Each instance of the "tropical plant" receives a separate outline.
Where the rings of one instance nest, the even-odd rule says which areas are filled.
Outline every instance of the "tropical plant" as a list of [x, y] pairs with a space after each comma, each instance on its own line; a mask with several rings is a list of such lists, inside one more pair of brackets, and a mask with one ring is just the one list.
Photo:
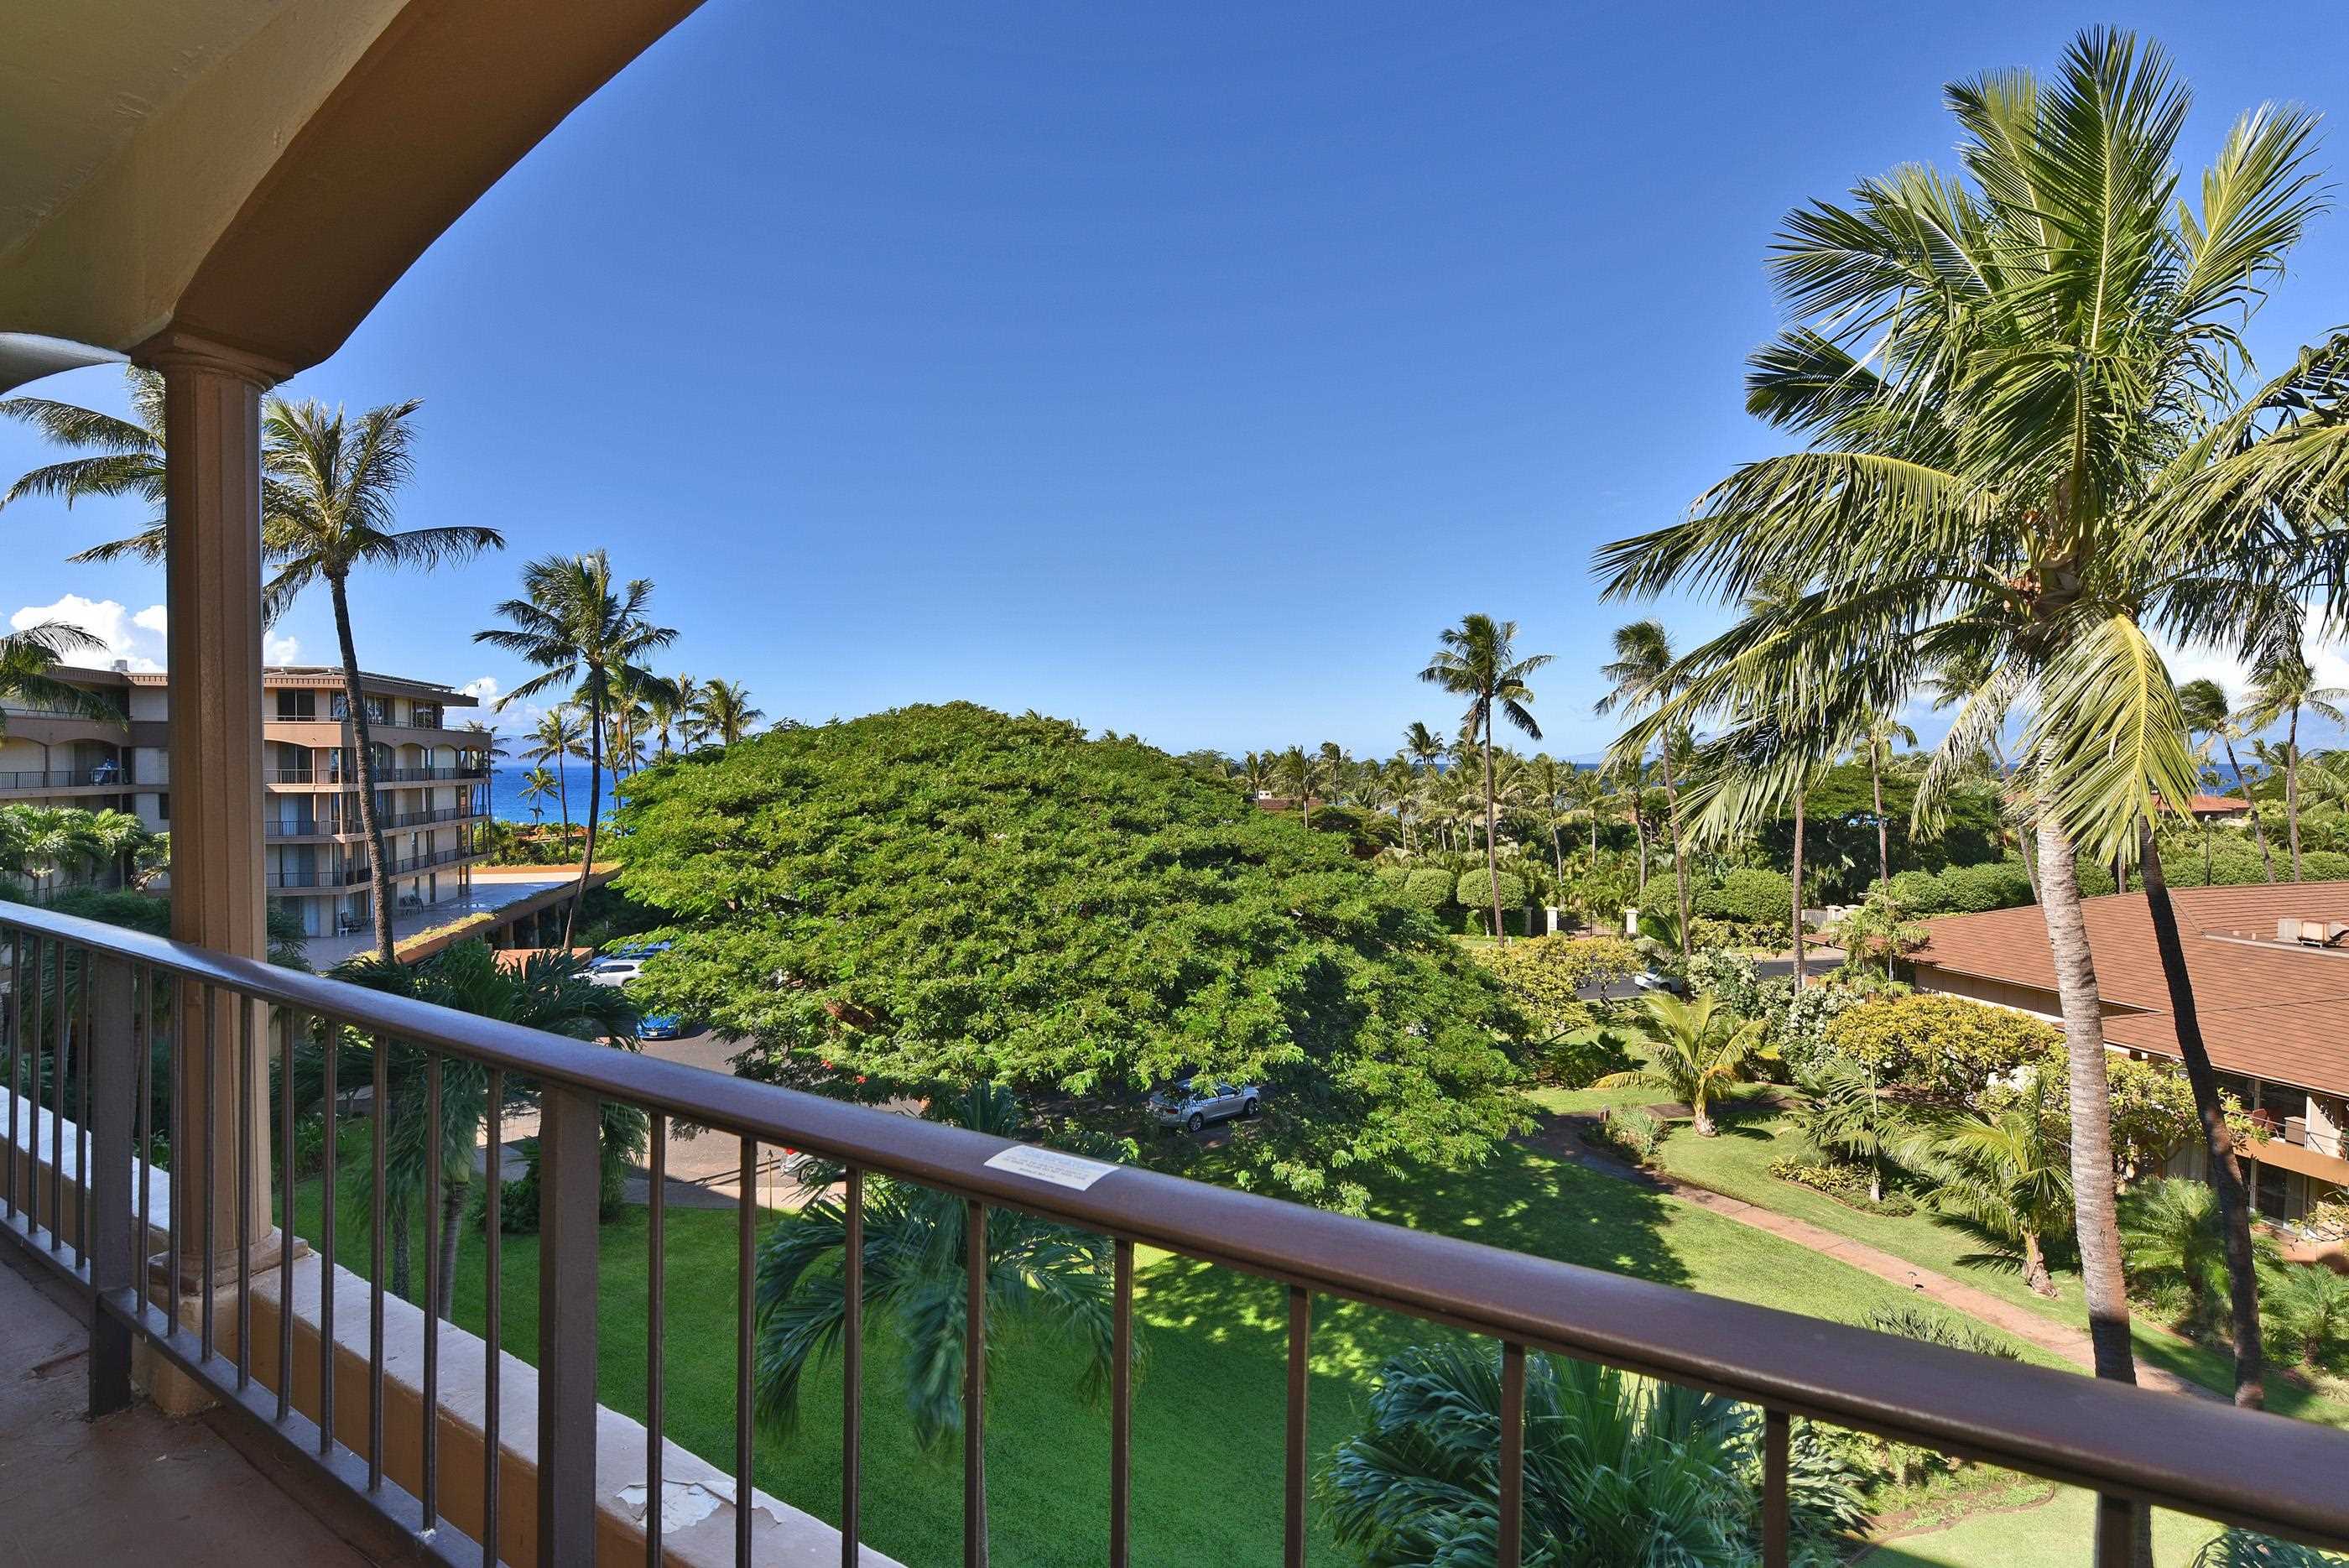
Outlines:
[[[2097, 1372], [2127, 1380], [2134, 1366], [2113, 1208], [2101, 1013], [2079, 909], [2077, 855], [2127, 855], [2155, 797], [2181, 801], [2197, 786], [2173, 689], [2142, 621], [2189, 641], [2243, 636], [2242, 585], [2282, 566], [2256, 558], [2302, 511], [2277, 504], [2293, 487], [2325, 483], [2266, 439], [2281, 406], [2271, 387], [2238, 410], [2230, 377], [2246, 360], [2240, 323], [2323, 200], [2309, 165], [2314, 118], [2295, 109], [2262, 109], [2239, 121], [2199, 185], [2200, 209], [2178, 198], [2174, 154], [2188, 101], [2161, 52], [2118, 32], [2083, 34], [2051, 80], [2002, 72], [1951, 88], [1967, 180], [1914, 168], [1861, 184], [1849, 204], [1816, 203], [1787, 220], [1774, 264], [1795, 321], [1754, 359], [1748, 406], [1814, 438], [1807, 450], [1748, 464], [1706, 493], [1687, 521], [1601, 552], [1613, 593], [1706, 582], [1731, 597], [1774, 575], [1815, 584], [1796, 610], [1734, 628], [1700, 652], [1684, 705], [1700, 712], [1731, 684], [1802, 711], [1829, 691], [1844, 711], [1893, 711], [1917, 675], [1963, 657], [2001, 676], [1958, 716], [1928, 775], [1920, 806], [2013, 711], [2034, 711], [2021, 750], [2036, 808], [2041, 894], [2070, 1042], [2081, 1254]], [[2337, 371], [2349, 345], [2295, 367], [2300, 382]]]
[[1440, 646], [1419, 678], [1466, 700], [1463, 732], [1475, 732], [1482, 754], [1485, 806], [1485, 856], [1494, 937], [1505, 943], [1502, 890], [1496, 861], [1497, 805], [1494, 771], [1494, 728], [1496, 714], [1537, 742], [1542, 733], [1530, 710], [1535, 698], [1527, 679], [1551, 660], [1547, 653], [1519, 657], [1514, 647], [1517, 623], [1473, 613], [1441, 634]]
[[57, 679], [54, 670], [69, 655], [103, 649], [102, 640], [78, 627], [60, 622], [39, 622], [0, 637], [0, 739], [7, 735], [7, 702], [72, 715], [119, 722], [124, 713], [109, 699], [93, 691]]
[[32, 495], [61, 499], [68, 508], [84, 496], [133, 496], [147, 501], [154, 510], [150, 523], [133, 538], [98, 546], [72, 557], [77, 561], [109, 560], [128, 553], [160, 565], [165, 549], [162, 514], [165, 483], [163, 375], [151, 369], [126, 367], [126, 381], [132, 415], [127, 419], [44, 398], [0, 399], [0, 415], [29, 424], [55, 445], [86, 449], [86, 454], [35, 469], [16, 481], [0, 503], [3, 506]]
[[378, 957], [395, 963], [392, 885], [378, 805], [375, 754], [347, 596], [348, 576], [361, 566], [428, 568], [465, 561], [504, 544], [499, 532], [468, 524], [401, 531], [393, 528], [394, 497], [412, 472], [412, 401], [376, 408], [352, 419], [340, 407], [272, 399], [263, 420], [264, 466], [280, 479], [266, 493], [262, 524], [264, 549], [276, 571], [264, 587], [264, 614], [273, 620], [311, 585], [323, 582], [328, 590], [339, 649], [360, 825], [368, 854], [372, 920]]
[[2274, 861], [2251, 788], [2250, 777], [2241, 769], [2234, 745], [2244, 735], [2223, 689], [2214, 679], [2199, 678], [2181, 684], [2178, 690], [2181, 717], [2189, 732], [2203, 734], [2205, 747], [2215, 742], [2223, 747], [2229, 772], [2251, 812], [2251, 826], [2271, 884], [2277, 880]]
[[2046, 1241], [2071, 1230], [2075, 1214], [2074, 1165], [2064, 1143], [2063, 1122], [2036, 1096], [2016, 1100], [1997, 1110], [1968, 1113], [1932, 1122], [1903, 1147], [1903, 1162], [1921, 1167], [1932, 1176], [1927, 1189], [1935, 1209], [1974, 1223], [1997, 1237], [2020, 1246], [2023, 1282], [2036, 1293], [2052, 1299], [2057, 1293], [2044, 1257]]
[[[385, 1195], [394, 1292], [412, 1299], [409, 1250], [414, 1215], [425, 1199], [429, 1153], [438, 1139], [441, 1192], [435, 1313], [449, 1317], [461, 1220], [489, 1104], [490, 1075], [481, 1063], [451, 1055], [439, 1056], [440, 1122], [430, 1119], [430, 1055], [412, 1043], [337, 1029], [337, 1091], [347, 1092], [372, 1083], [375, 1050], [385, 1052]], [[486, 941], [462, 940], [411, 966], [363, 955], [336, 967], [331, 978], [471, 1014], [574, 1038], [633, 1048], [638, 1012], [619, 990], [588, 980], [588, 959], [568, 952], [532, 953], [518, 965], [504, 964]], [[326, 1042], [307, 1033], [297, 1040], [294, 1077], [296, 1112], [307, 1113], [323, 1104]], [[502, 1077], [505, 1109], [524, 1107], [534, 1098], [532, 1085], [510, 1073]], [[363, 1197], [371, 1192], [372, 1159], [354, 1158], [346, 1189]]]
[[695, 711], [700, 726], [721, 745], [733, 745], [746, 737], [764, 715], [761, 710], [751, 706], [748, 691], [741, 683], [712, 680], [703, 690]]
[[1881, 711], [1869, 714], [1858, 747], [1864, 756], [1869, 777], [1879, 862], [1879, 883], [1889, 888], [1891, 879], [1889, 827], [1883, 802], [1882, 778], [1891, 758], [1891, 748], [1896, 742], [1914, 748], [1918, 736], [1911, 728]]
[[596, 846], [606, 732], [615, 680], [636, 691], [661, 691], [667, 686], [644, 665], [647, 655], [675, 641], [675, 629], [653, 626], [645, 613], [653, 589], [650, 581], [636, 578], [616, 587], [606, 553], [599, 550], [574, 556], [548, 556], [524, 566], [522, 597], [502, 601], [495, 611], [511, 625], [477, 631], [474, 639], [512, 652], [543, 671], [499, 699], [500, 708], [564, 684], [574, 688], [574, 700], [586, 709], [590, 782], [585, 839], [578, 880], [565, 919], [564, 944], [569, 947], [586, 891]]
[[[1526, 1364], [1523, 1525], [1529, 1562], [1712, 1568], [1751, 1563], [1761, 1559], [1760, 1422], [1754, 1407], [1600, 1366], [1533, 1355]], [[1504, 1403], [1499, 1348], [1488, 1342], [1450, 1343], [1405, 1350], [1383, 1365], [1360, 1433], [1340, 1446], [1318, 1488], [1338, 1541], [1374, 1568], [1492, 1563], [1497, 1550]], [[1857, 1479], [1808, 1422], [1795, 1423], [1786, 1498], [1792, 1563], [1829, 1568], [1868, 1516]]]
[[523, 775], [520, 796], [532, 812], [533, 827], [543, 820], [545, 801], [558, 794], [559, 784], [554, 773], [542, 765], [531, 769]]
[[571, 827], [567, 792], [567, 761], [579, 753], [582, 737], [575, 722], [574, 711], [568, 703], [558, 703], [541, 714], [521, 754], [523, 760], [542, 767], [552, 761], [557, 782], [557, 796], [567, 854]]
[[2189, 1321], [2199, 1328], [2211, 1323], [2214, 1303], [2225, 1293], [2227, 1275], [2224, 1238], [2216, 1192], [2205, 1182], [2181, 1179], [2158, 1179], [2136, 1185], [2121, 1196], [2118, 1213], [2124, 1261], [2139, 1288], [2178, 1287], [2187, 1298]]
[[1864, 1063], [1831, 1057], [1800, 1079], [1804, 1100], [1795, 1117], [1797, 1126], [1813, 1147], [1831, 1158], [1866, 1165], [1869, 1201], [1883, 1202], [1886, 1161], [1893, 1144], [1907, 1136], [1899, 1105], [1889, 1096], [1890, 1087], [1879, 1072]]
[[[1594, 705], [1601, 716], [1620, 708], [1628, 713], [1646, 708], [1661, 711], [1673, 695], [1680, 665], [1666, 628], [1657, 620], [1646, 619], [1619, 627], [1613, 635], [1614, 659], [1600, 669], [1611, 690]], [[1689, 937], [1692, 918], [1685, 851], [1672, 760], [1674, 748], [1688, 733], [1684, 724], [1660, 728], [1659, 757], [1671, 839], [1682, 961], [1690, 957]], [[1628, 752], [1623, 762], [1631, 770], [1635, 791], [1648, 742], [1644, 736], [1640, 746]]]
[[1641, 996], [1644, 1016], [1635, 1017], [1633, 1026], [1651, 1046], [1651, 1054], [1644, 1066], [1602, 1077], [1594, 1087], [1646, 1086], [1663, 1090], [1691, 1107], [1693, 1127], [1702, 1137], [1718, 1132], [1708, 1110], [1713, 1099], [1733, 1085], [1749, 1081], [1755, 1061], [1778, 1059], [1776, 1048], [1767, 1043], [1762, 1020], [1745, 1020], [1720, 1006], [1711, 994], [1686, 1000], [1659, 992]]
[[2295, 628], [2282, 636], [2252, 676], [2250, 710], [2243, 723], [2251, 732], [2264, 729], [2282, 720], [2287, 726], [2282, 747], [2285, 812], [2292, 881], [2302, 881], [2299, 781], [2302, 755], [2298, 739], [2302, 712], [2308, 711], [2337, 726], [2344, 722], [2343, 702], [2349, 702], [2349, 689], [2323, 686], [2304, 656]]
[[[949, 1192], [868, 1173], [864, 1185], [861, 1299], [868, 1331], [894, 1332], [900, 1344], [905, 1404], [918, 1445], [926, 1450], [962, 1428], [969, 1204]], [[802, 1171], [810, 1201], [777, 1220], [758, 1251], [755, 1293], [757, 1411], [769, 1428], [787, 1438], [797, 1429], [800, 1388], [807, 1368], [835, 1349], [845, 1331], [847, 1217], [842, 1200], [830, 1192], [843, 1173], [818, 1161]], [[1000, 1207], [986, 1210], [986, 1354], [991, 1365], [1018, 1329], [1040, 1330], [1061, 1340], [1078, 1359], [1080, 1390], [1091, 1398], [1105, 1388], [1113, 1367], [1112, 1248], [1109, 1238]], [[1016, 1096], [1002, 1087], [980, 1083], [952, 1102], [954, 1124], [1007, 1138], [1023, 1136], [1022, 1117]]]
[[2281, 1342], [2295, 1347], [2302, 1363], [2312, 1369], [2337, 1363], [2349, 1348], [2349, 1278], [2319, 1264], [2286, 1264], [2271, 1270], [2263, 1301]]

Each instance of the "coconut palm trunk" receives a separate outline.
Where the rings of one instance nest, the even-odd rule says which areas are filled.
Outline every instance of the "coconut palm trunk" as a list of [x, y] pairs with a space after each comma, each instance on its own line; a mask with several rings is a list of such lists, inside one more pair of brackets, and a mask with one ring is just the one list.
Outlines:
[[1804, 892], [1806, 812], [1805, 792], [1799, 784], [1794, 793], [1794, 827], [1791, 860], [1792, 904], [1792, 950], [1794, 988], [1799, 991], [1806, 985], [1807, 974], [1804, 917]]
[[571, 949], [592, 870], [598, 831], [604, 741], [604, 676], [600, 668], [591, 667], [588, 685], [590, 792], [586, 806], [585, 842], [578, 880], [564, 922], [564, 948]]
[[2296, 740], [2300, 708], [2295, 704], [2291, 710], [2285, 749], [2285, 803], [2292, 882], [2296, 884], [2303, 880], [2299, 816], [2298, 779], [2300, 755]]
[[1493, 933], [1496, 942], [1506, 942], [1503, 910], [1497, 877], [1496, 849], [1496, 805], [1493, 760], [1492, 720], [1489, 705], [1485, 714], [1482, 744], [1483, 784], [1485, 798], [1485, 844], [1493, 921]]
[[2230, 771], [2251, 812], [2253, 835], [2262, 858], [2267, 882], [2273, 885], [2277, 879], [2273, 856], [2247, 778], [2240, 768], [2231, 736], [2226, 742], [2226, 752]]
[[2048, 930], [2066, 1040], [2072, 1120], [2071, 1161], [2076, 1228], [2095, 1373], [2101, 1378], [2135, 1383], [2129, 1311], [2118, 1243], [2116, 1185], [2108, 1116], [2095, 1112], [2110, 1103], [2100, 998], [2078, 892], [2075, 848], [2051, 809], [2043, 809], [2038, 830], [2042, 879], [2042, 912]]
[[2230, 1286], [2231, 1331], [2235, 1357], [2234, 1404], [2248, 1408], [2263, 1407], [2263, 1353], [2248, 1194], [2213, 1068], [2199, 1027], [2199, 1013], [2177, 917], [2158, 856], [2153, 828], [2148, 821], [2140, 829], [2146, 895], [2170, 1002], [2174, 1026], [2203, 1131], [2210, 1179], [2219, 1207]]
[[1879, 853], [1879, 883], [1889, 892], [1889, 828], [1884, 810], [1878, 742], [1871, 736], [1868, 745], [1873, 811], [1875, 817]]
[[355, 646], [345, 577], [336, 574], [328, 579], [343, 670], [345, 699], [354, 737], [353, 762], [357, 783], [361, 827], [368, 857], [374, 937], [378, 955], [387, 965], [398, 962], [393, 933], [391, 883], [377, 801], [375, 771], [369, 721], [361, 691], [361, 676]]
[[1684, 962], [1692, 958], [1691, 912], [1687, 871], [1675, 780], [1670, 758], [1671, 737], [1668, 732], [1661, 749], [1661, 760], [1671, 835], [1676, 888], [1681, 955]]

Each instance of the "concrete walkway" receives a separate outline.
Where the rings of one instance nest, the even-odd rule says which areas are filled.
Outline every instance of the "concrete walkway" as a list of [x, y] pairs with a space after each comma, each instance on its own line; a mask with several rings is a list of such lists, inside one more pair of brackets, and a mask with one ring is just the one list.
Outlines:
[[[2033, 1311], [1874, 1247], [1798, 1219], [1623, 1162], [1585, 1143], [1580, 1133], [1599, 1124], [1599, 1115], [1574, 1111], [1547, 1118], [1530, 1141], [1543, 1152], [1665, 1195], [1785, 1240], [1932, 1299], [1951, 1310], [1980, 1320], [2085, 1368], [2093, 1366], [2092, 1345], [2085, 1329], [2050, 1320]], [[2140, 1361], [2137, 1376], [2143, 1386], [2216, 1400], [2221, 1396], [2198, 1383]], [[1685, 1106], [1660, 1106], [1648, 1107], [1660, 1117], [1687, 1116]]]

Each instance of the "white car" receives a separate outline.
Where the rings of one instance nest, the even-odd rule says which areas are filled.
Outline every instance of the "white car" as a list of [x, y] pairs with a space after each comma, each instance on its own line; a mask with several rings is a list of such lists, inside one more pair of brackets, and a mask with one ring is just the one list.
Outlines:
[[643, 966], [643, 960], [638, 958], [607, 957], [598, 959], [590, 963], [585, 976], [591, 983], [616, 988], [621, 987], [639, 974]]

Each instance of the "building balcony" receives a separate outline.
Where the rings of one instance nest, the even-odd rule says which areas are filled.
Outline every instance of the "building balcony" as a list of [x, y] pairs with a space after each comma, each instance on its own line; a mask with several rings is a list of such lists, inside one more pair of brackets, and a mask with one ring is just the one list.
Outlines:
[[[475, 763], [424, 767], [388, 767], [376, 770], [375, 782], [378, 787], [391, 784], [481, 780], [489, 776], [487, 764]], [[264, 769], [264, 783], [277, 787], [355, 790], [359, 786], [356, 774], [345, 770], [324, 767], [299, 768], [274, 767]]]
[[67, 791], [123, 792], [140, 787], [131, 775], [131, 770], [118, 763], [100, 763], [87, 767], [59, 770], [0, 770], [0, 794], [47, 794]]
[[[326, 817], [265, 820], [265, 837], [272, 842], [321, 839], [361, 840], [365, 836], [356, 809], [347, 817]], [[488, 815], [470, 805], [385, 815], [378, 825], [385, 831], [477, 820]]]
[[[2329, 1548], [2349, 1544], [2349, 1434], [2305, 1422], [1942, 1347], [978, 1134], [567, 1039], [21, 906], [0, 905], [0, 947], [83, 988], [56, 1016], [88, 1019], [77, 1040], [6, 1009], [8, 1083], [44, 1087], [0, 1106], [0, 1253], [87, 1301], [81, 1367], [94, 1412], [126, 1407], [140, 1374], [160, 1399], [214, 1399], [222, 1422], [272, 1446], [318, 1492], [368, 1511], [434, 1563], [887, 1563], [857, 1542], [861, 1521], [901, 1502], [863, 1471], [864, 1362], [843, 1360], [836, 1490], [803, 1500], [836, 1515], [838, 1528], [736, 1480], [754, 1473], [756, 1208], [742, 1208], [729, 1268], [740, 1333], [712, 1344], [665, 1338], [667, 1183], [657, 1152], [641, 1239], [642, 1345], [617, 1346], [656, 1413], [672, 1375], [731, 1392], [733, 1432], [699, 1458], [595, 1401], [605, 1322], [598, 1296], [599, 1101], [644, 1108], [660, 1152], [668, 1122], [702, 1127], [739, 1147], [745, 1178], [781, 1147], [843, 1163], [845, 1224], [861, 1222], [864, 1173], [878, 1172], [959, 1198], [978, 1222], [1000, 1207], [1110, 1237], [1117, 1264], [1108, 1303], [1116, 1346], [1105, 1409], [1104, 1524], [1055, 1543], [1070, 1556], [1128, 1561], [1134, 1444], [1131, 1366], [1134, 1248], [1160, 1249], [1215, 1272], [1269, 1282], [1286, 1302], [1286, 1416], [1264, 1434], [1285, 1456], [1258, 1494], [1215, 1501], [1283, 1521], [1286, 1563], [1302, 1563], [1314, 1455], [1306, 1415], [1317, 1302], [1352, 1303], [1499, 1343], [1500, 1393], [1489, 1469], [1497, 1565], [1524, 1561], [1525, 1386], [1527, 1353], [1605, 1364], [1713, 1391], [1763, 1411], [1759, 1561], [1785, 1563], [1794, 1421], [1806, 1418], [1958, 1455], [2099, 1492], [2095, 1542], [2078, 1542], [2081, 1562], [2126, 1563], [2133, 1515], [2151, 1504]], [[539, 1085], [538, 1319], [523, 1335], [501, 1327], [501, 1228], [480, 1238], [486, 1336], [480, 1339], [388, 1292], [379, 1251], [364, 1279], [343, 1265], [384, 1231], [380, 1171], [353, 1184], [373, 1221], [338, 1239], [330, 1192], [303, 1241], [285, 1245], [272, 1218], [299, 1213], [293, 1162], [272, 1160], [300, 1031], [317, 1019], [490, 1075], [492, 1108], [508, 1075]], [[962, 1366], [964, 1466], [893, 1471], [892, 1486], [958, 1489], [966, 1563], [987, 1562], [989, 1357], [973, 1353]], [[58, 1498], [120, 1481], [67, 1441], [14, 1462], [63, 1467]], [[971, 1343], [988, 1341], [987, 1250], [964, 1257]], [[325, 1147], [356, 1147], [337, 1138], [339, 1051], [320, 1051]], [[168, 1129], [148, 1126], [149, 1088], [164, 1076], [191, 1091]], [[42, 1395], [38, 1375], [0, 1380], [0, 1417]], [[481, 1170], [493, 1213], [506, 1169], [499, 1157]], [[437, 1189], [440, 1140], [426, 1138], [426, 1192]], [[501, 1150], [511, 1127], [491, 1109], [485, 1147]], [[144, 1158], [168, 1135], [172, 1171]], [[534, 1363], [490, 1345], [535, 1343]]]

